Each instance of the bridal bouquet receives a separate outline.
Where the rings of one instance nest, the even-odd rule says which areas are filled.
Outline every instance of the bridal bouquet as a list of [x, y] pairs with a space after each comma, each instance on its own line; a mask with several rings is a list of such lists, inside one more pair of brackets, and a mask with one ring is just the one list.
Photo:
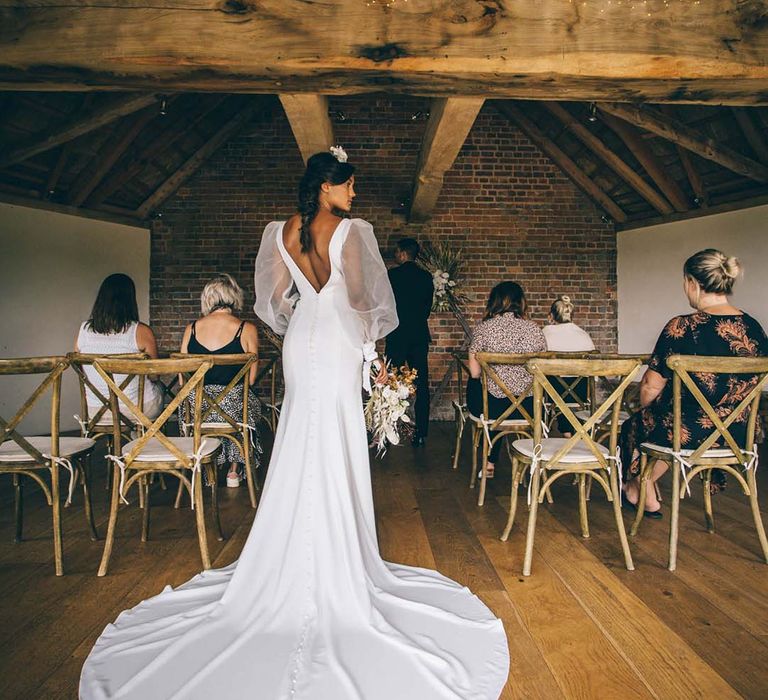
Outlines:
[[434, 289], [433, 305], [432, 310], [435, 312], [454, 311], [468, 298], [460, 292], [461, 280], [461, 251], [456, 251], [442, 242], [435, 245], [430, 243], [426, 246], [420, 256], [422, 263], [426, 270], [432, 274]]
[[365, 403], [364, 412], [367, 430], [372, 434], [372, 445], [376, 445], [378, 457], [386, 452], [387, 443], [397, 445], [412, 432], [411, 420], [407, 413], [410, 403], [409, 399], [415, 394], [415, 381], [417, 372], [405, 366], [398, 368], [391, 368], [388, 362], [388, 376], [385, 384], [374, 384], [369, 397]]

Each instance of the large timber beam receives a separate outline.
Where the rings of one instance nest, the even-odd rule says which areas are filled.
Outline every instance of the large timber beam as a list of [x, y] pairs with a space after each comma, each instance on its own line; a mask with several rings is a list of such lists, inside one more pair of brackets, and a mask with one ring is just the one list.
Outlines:
[[310, 2], [219, 0], [96, 2], [0, 0], [0, 90], [123, 90], [349, 94], [382, 91], [449, 97], [457, 95], [508, 98], [731, 104], [768, 104], [768, 30], [763, 3], [756, 0], [710, 0], [698, 3], [619, 3], [542, 0], [535, 3], [469, 0], [384, 3], [349, 0]]
[[548, 110], [597, 156], [605, 162], [612, 170], [645, 199], [661, 214], [669, 214], [674, 210], [669, 202], [654, 188], [650, 185], [619, 156], [615, 153], [599, 138], [560, 104], [556, 102], [546, 102], [545, 105]]
[[280, 99], [303, 159], [305, 163], [313, 154], [323, 151], [327, 151], [334, 142], [333, 130], [329, 115], [327, 97], [315, 94], [281, 94]]
[[135, 216], [140, 219], [144, 219], [157, 209], [191, 176], [195, 173], [206, 160], [212, 156], [214, 152], [246, 125], [254, 114], [255, 107], [252, 103], [241, 109], [209, 139], [148, 197], [135, 211]]
[[40, 135], [34, 137], [29, 141], [18, 146], [0, 155], [0, 169], [19, 162], [41, 153], [47, 151], [127, 115], [144, 108], [158, 99], [156, 95], [144, 94], [120, 97], [104, 105], [95, 108], [88, 113]]
[[733, 108], [732, 112], [745, 138], [760, 162], [764, 164], [768, 164], [768, 146], [764, 133], [756, 124], [749, 110], [738, 108]]
[[582, 191], [595, 203], [613, 218], [617, 222], [622, 223], [627, 220], [627, 215], [593, 180], [550, 139], [537, 126], [517, 105], [506, 102], [500, 102], [495, 105], [503, 114], [515, 122], [528, 137], [547, 154]]
[[429, 119], [423, 139], [414, 183], [410, 209], [409, 220], [415, 222], [423, 222], [429, 218], [437, 202], [442, 186], [445, 172], [450, 169], [467, 137], [484, 102], [483, 98], [457, 98], [437, 98], [432, 101]]
[[704, 158], [712, 161], [736, 173], [760, 182], [768, 182], [768, 167], [743, 155], [707, 136], [698, 130], [671, 116], [651, 108], [613, 103], [600, 103], [598, 106], [601, 111], [619, 118], [668, 140]]

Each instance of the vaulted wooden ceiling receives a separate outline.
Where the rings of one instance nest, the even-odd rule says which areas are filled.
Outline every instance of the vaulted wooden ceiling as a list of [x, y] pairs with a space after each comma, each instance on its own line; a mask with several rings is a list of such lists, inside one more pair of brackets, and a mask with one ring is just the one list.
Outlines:
[[[34, 204], [50, 203], [142, 221], [158, 211], [167, 198], [230, 138], [245, 132], [258, 133], [259, 125], [284, 109], [304, 157], [333, 143], [333, 98], [313, 94], [266, 96], [196, 93], [162, 95], [141, 93], [0, 92], [0, 196], [20, 198]], [[768, 197], [768, 108], [695, 105], [646, 105], [641, 108], [616, 103], [492, 100], [487, 103], [519, 127], [619, 226], [667, 219], [729, 207], [747, 206]], [[438, 200], [444, 175], [450, 168], [485, 101], [477, 98], [425, 98], [430, 114], [417, 169], [413, 177], [410, 220], [427, 220]]]
[[333, 141], [332, 109], [334, 96], [382, 92], [420, 96], [430, 115], [412, 185], [410, 220], [427, 220], [436, 205], [444, 179], [482, 107], [488, 103], [523, 130], [619, 226], [755, 203], [768, 194], [768, 118], [768, 4], [762, 0], [328, 0], [183, 0], [104, 3], [63, 0], [0, 0], [0, 194], [142, 220], [150, 215], [228, 139], [283, 108], [303, 156], [327, 146]]

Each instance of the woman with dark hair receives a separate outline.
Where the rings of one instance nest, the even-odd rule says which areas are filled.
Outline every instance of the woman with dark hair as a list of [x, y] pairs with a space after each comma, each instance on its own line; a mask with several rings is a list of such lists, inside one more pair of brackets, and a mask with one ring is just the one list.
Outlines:
[[[139, 320], [134, 281], [126, 274], [116, 273], [105, 278], [100, 287], [89, 319], [81, 324], [75, 344], [75, 352], [106, 355], [144, 352], [151, 358], [157, 358], [157, 346], [153, 330]], [[143, 409], [148, 417], [153, 418], [160, 414], [163, 402], [161, 389], [152, 381], [146, 378], [144, 386], [144, 398]], [[109, 397], [108, 386], [92, 366], [86, 365], [84, 370], [88, 378], [104, 397]], [[139, 389], [138, 377], [133, 379], [123, 391], [133, 403], [138, 403]], [[103, 405], [86, 385], [86, 397], [89, 408], [97, 410]], [[115, 379], [118, 385], [122, 383], [124, 376], [116, 375]], [[131, 417], [130, 412], [126, 409], [122, 412]]]
[[[622, 462], [624, 466], [625, 500], [633, 508], [637, 508], [640, 490], [638, 448], [644, 442], [667, 447], [673, 444], [673, 427], [672, 371], [666, 365], [667, 358], [673, 354], [711, 356], [733, 356], [744, 357], [768, 355], [768, 337], [757, 320], [731, 304], [728, 298], [741, 271], [739, 260], [714, 249], [705, 249], [688, 258], [683, 267], [683, 290], [694, 313], [674, 317], [665, 326], [658, 339], [640, 386], [640, 400], [642, 408], [622, 424], [620, 442]], [[707, 399], [723, 418], [729, 415], [755, 385], [757, 377], [724, 374], [714, 375], [695, 373], [691, 376]], [[681, 395], [681, 449], [694, 449], [714, 431], [711, 422], [690, 392], [684, 390]], [[665, 462], [657, 461], [654, 467], [644, 506], [646, 517], [661, 518], [661, 507], [652, 484], [669, 468]], [[737, 441], [744, 440], [748, 412], [744, 411], [728, 428]], [[714, 470], [711, 491], [718, 491], [725, 486], [725, 472]]]
[[[375, 343], [398, 325], [394, 298], [371, 225], [360, 219], [341, 218], [334, 211], [349, 212], [355, 195], [353, 172], [342, 149], [310, 157], [300, 188], [299, 213], [287, 221], [267, 224], [256, 259], [256, 314], [277, 333], [283, 335], [285, 395], [267, 478], [253, 526], [238, 562], [223, 569], [204, 572], [176, 590], [168, 589], [121, 615], [117, 624], [108, 626], [84, 665], [80, 688], [81, 700], [113, 698], [194, 698], [286, 700], [497, 700], [506, 681], [510, 659], [502, 623], [469, 589], [431, 570], [383, 562], [378, 549], [371, 486], [368, 444], [360, 395], [376, 358]], [[381, 365], [377, 379], [384, 380], [387, 372]]]
[[[541, 328], [534, 322], [526, 319], [527, 303], [523, 289], [517, 282], [507, 281], [498, 284], [492, 289], [487, 302], [484, 320], [475, 327], [470, 344], [468, 362], [471, 376], [467, 385], [467, 405], [471, 414], [479, 418], [483, 412], [483, 402], [480, 365], [474, 355], [479, 352], [507, 353], [516, 354], [539, 352], [546, 350], [546, 342]], [[498, 365], [492, 367], [508, 389], [518, 396], [529, 392], [533, 378], [522, 366]], [[498, 418], [512, 403], [496, 382], [488, 381], [489, 414], [486, 419]], [[493, 478], [495, 466], [501, 451], [502, 440], [498, 440], [492, 447], [486, 467], [487, 478]], [[532, 412], [532, 400], [529, 396], [524, 403], [525, 409]], [[509, 418], [521, 417], [516, 411]]]

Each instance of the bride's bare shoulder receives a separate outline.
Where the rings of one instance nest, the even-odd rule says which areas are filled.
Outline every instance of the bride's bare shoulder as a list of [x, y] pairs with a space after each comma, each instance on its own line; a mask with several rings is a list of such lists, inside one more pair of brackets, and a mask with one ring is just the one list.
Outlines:
[[282, 232], [284, 245], [288, 248], [293, 244], [298, 243], [300, 235], [301, 218], [297, 213], [285, 221]]

